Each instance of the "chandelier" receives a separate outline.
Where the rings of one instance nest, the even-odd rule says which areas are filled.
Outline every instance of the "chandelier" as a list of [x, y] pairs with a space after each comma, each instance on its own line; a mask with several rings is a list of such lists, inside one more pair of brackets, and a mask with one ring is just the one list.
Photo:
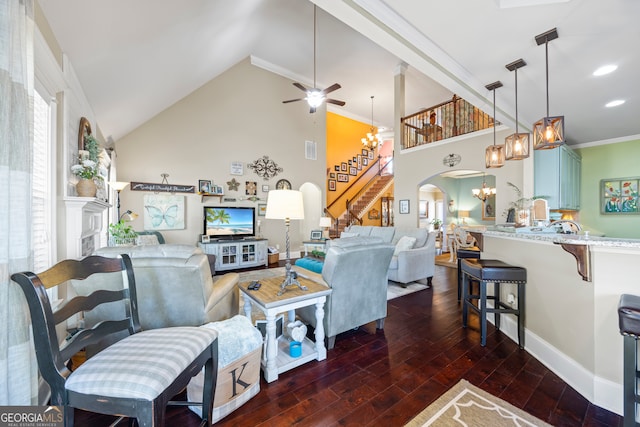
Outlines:
[[362, 144], [367, 148], [371, 148], [372, 149], [382, 143], [381, 138], [373, 124], [373, 102], [374, 96], [371, 96], [371, 123], [370, 132], [367, 133], [366, 136], [361, 139]]
[[496, 188], [492, 187], [487, 187], [487, 185], [483, 175], [483, 179], [482, 188], [476, 188], [472, 189], [472, 195], [477, 198], [484, 202], [489, 197], [496, 194]]

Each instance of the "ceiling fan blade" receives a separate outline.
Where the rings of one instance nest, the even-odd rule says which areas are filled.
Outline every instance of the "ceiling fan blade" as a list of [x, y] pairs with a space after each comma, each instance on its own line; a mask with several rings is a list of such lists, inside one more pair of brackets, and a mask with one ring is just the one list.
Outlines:
[[300, 83], [295, 82], [292, 84], [301, 90], [307, 92], [309, 89]]
[[343, 101], [327, 98], [326, 101], [328, 103], [330, 103], [341, 106], [344, 106], [346, 103]]
[[286, 100], [282, 102], [284, 103], [289, 103], [303, 100], [305, 98], [298, 98], [300, 99], [296, 99]]
[[336, 83], [321, 91], [325, 94], [327, 94], [331, 92], [341, 88], [341, 85], [337, 83]]

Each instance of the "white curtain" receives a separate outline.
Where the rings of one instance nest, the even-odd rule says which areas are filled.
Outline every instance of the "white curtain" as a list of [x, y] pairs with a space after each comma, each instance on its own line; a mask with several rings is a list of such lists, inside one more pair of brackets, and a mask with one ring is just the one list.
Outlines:
[[37, 405], [38, 383], [36, 365], [30, 329], [30, 323], [25, 300], [20, 289], [9, 277], [12, 273], [31, 269], [32, 262], [31, 239], [31, 177], [33, 130], [33, 93], [34, 71], [33, 38], [34, 33], [33, 0], [0, 0], [0, 405]]

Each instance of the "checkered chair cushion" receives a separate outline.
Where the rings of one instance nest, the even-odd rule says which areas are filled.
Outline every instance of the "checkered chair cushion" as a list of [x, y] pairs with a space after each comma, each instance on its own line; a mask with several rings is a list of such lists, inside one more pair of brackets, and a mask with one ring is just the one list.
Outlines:
[[211, 329], [195, 327], [174, 327], [140, 332], [115, 343], [88, 360], [70, 375], [66, 382], [66, 389], [79, 393], [115, 397], [134, 398], [146, 400], [153, 400], [168, 387], [186, 368], [198, 356], [217, 338], [217, 332]]

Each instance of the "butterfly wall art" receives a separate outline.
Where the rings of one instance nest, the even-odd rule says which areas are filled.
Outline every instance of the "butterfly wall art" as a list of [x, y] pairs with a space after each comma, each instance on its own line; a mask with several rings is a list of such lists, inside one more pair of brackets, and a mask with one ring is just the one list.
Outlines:
[[170, 230], [185, 229], [184, 208], [184, 196], [178, 195], [154, 194], [149, 194], [144, 196], [144, 230]]

